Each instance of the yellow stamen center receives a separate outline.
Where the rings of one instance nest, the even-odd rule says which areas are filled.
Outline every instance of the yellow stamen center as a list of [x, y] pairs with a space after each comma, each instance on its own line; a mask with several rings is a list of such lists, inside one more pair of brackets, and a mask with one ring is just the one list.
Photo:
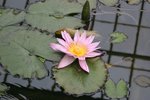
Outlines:
[[68, 51], [78, 57], [80, 57], [86, 55], [87, 51], [87, 47], [85, 45], [77, 43], [71, 43], [69, 47]]

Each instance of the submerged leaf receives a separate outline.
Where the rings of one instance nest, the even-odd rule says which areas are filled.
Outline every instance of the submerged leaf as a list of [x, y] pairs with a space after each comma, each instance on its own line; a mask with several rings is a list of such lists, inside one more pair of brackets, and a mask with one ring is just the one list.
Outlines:
[[[43, 63], [36, 57], [39, 56], [40, 56], [47, 59], [56, 61], [60, 58], [58, 54], [56, 54], [53, 50], [49, 48], [49, 43], [54, 41], [56, 40], [51, 38], [51, 37], [41, 33], [37, 31], [31, 31], [22, 29], [18, 27], [18, 31], [17, 28], [14, 26], [10, 27], [7, 27], [3, 29], [0, 33], [0, 38], [4, 38], [2, 39], [0, 39], [0, 61], [4, 67], [5, 68], [13, 75], [19, 75], [25, 78], [41, 78], [47, 75], [47, 71], [44, 67]], [[11, 31], [12, 29], [12, 33]]]
[[128, 4], [139, 4], [141, 1], [142, 0], [128, 0]]
[[144, 75], [140, 75], [138, 76], [134, 79], [134, 80], [136, 84], [142, 87], [146, 87], [144, 88], [149, 87], [150, 87], [150, 77]]
[[119, 43], [123, 42], [128, 38], [124, 33], [120, 32], [114, 32], [110, 34], [112, 41], [111, 39], [111, 43]]
[[106, 82], [105, 87], [105, 92], [107, 96], [114, 99], [115, 98], [122, 98], [126, 96], [128, 92], [128, 90], [126, 82], [123, 80], [121, 80], [116, 84], [110, 79]]
[[107, 6], [115, 6], [118, 2], [120, 0], [99, 0], [100, 2]]
[[15, 13], [15, 10], [11, 9], [0, 9], [1, 10], [0, 13], [0, 27], [3, 27], [9, 25], [18, 23], [24, 20], [25, 12], [21, 11], [20, 11], [17, 13]]
[[57, 83], [63, 88], [64, 88], [65, 92], [72, 94], [76, 94], [80, 95], [82, 94], [95, 92], [102, 87], [105, 82], [107, 73], [107, 71], [105, 67], [104, 63], [99, 57], [95, 58], [87, 59], [87, 62], [90, 69], [90, 72], [88, 73], [85, 72], [80, 69], [80, 64], [79, 66], [78, 62], [75, 62], [67, 67], [63, 69], [61, 69], [53, 68], [53, 73]]

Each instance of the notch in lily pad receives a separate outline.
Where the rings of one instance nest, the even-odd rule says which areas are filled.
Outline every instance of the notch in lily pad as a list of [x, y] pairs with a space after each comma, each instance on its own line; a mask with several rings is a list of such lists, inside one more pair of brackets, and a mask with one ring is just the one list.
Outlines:
[[113, 99], [120, 98], [125, 98], [123, 97], [127, 96], [128, 91], [128, 87], [126, 82], [124, 80], [120, 80], [117, 84], [115, 83], [110, 79], [106, 82], [105, 87], [105, 92], [108, 97]]
[[111, 39], [111, 43], [121, 43], [125, 41], [128, 37], [125, 33], [121, 32], [114, 32], [110, 34]]

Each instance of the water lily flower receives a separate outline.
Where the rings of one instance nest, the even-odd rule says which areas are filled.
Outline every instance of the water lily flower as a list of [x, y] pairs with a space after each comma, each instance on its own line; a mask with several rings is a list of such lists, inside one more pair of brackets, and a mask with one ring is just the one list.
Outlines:
[[87, 35], [85, 30], [81, 35], [79, 31], [76, 31], [76, 32], [73, 39], [71, 38], [70, 34], [65, 31], [62, 31], [61, 34], [63, 39], [57, 38], [57, 39], [59, 43], [60, 44], [52, 43], [51, 42], [50, 46], [53, 50], [58, 51], [65, 53], [65, 55], [61, 60], [58, 66], [58, 68], [63, 68], [67, 66], [72, 63], [75, 59], [78, 59], [80, 67], [84, 70], [84, 71], [89, 72], [89, 68], [86, 62], [86, 58], [89, 58], [98, 56], [102, 54], [101, 52], [97, 52], [97, 49], [101, 48], [99, 47], [98, 46], [100, 42], [96, 42], [92, 43], [95, 37], [95, 36], [92, 35], [88, 36]]

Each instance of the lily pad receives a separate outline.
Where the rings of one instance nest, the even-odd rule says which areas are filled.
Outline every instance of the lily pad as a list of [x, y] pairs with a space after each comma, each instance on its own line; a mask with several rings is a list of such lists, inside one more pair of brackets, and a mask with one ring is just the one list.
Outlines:
[[38, 15], [32, 14], [34, 15], [28, 14], [27, 13], [26, 20], [28, 24], [32, 25], [32, 27], [37, 27], [39, 29], [46, 30], [50, 32], [54, 32], [60, 29], [69, 27], [70, 28], [80, 27], [84, 25], [82, 23], [81, 25], [81, 20], [73, 17], [67, 17], [61, 18], [59, 19], [51, 16], [50, 18], [50, 16], [42, 15]]
[[[12, 28], [13, 26], [11, 27], [6, 27], [6, 30], [5, 27], [0, 33], [0, 38], [2, 38], [0, 41], [0, 61], [4, 67], [5, 68], [13, 75], [20, 75], [21, 77], [28, 78], [41, 78], [47, 75], [47, 71], [44, 66], [44, 65], [39, 59], [37, 56], [43, 57], [43, 58], [51, 60], [55, 60], [55, 61], [59, 60], [60, 56], [53, 51], [53, 50], [49, 48], [49, 43], [56, 41], [50, 36], [48, 36], [37, 31], [25, 30], [20, 29], [20, 28], [14, 32], [13, 31], [15, 30], [12, 30], [12, 32], [9, 30], [11, 29], [15, 29], [15, 26]], [[5, 32], [5, 34], [1, 33], [1, 32]], [[7, 32], [8, 29], [8, 34]]]
[[114, 99], [117, 98], [122, 98], [126, 96], [128, 92], [128, 88], [126, 82], [123, 80], [121, 80], [116, 84], [110, 79], [106, 82], [105, 87], [105, 92], [107, 96]]
[[95, 58], [87, 59], [87, 61], [90, 71], [91, 72], [87, 73], [80, 69], [79, 63], [75, 61], [75, 62], [68, 66], [63, 69], [61, 69], [53, 68], [53, 73], [55, 80], [56, 78], [56, 83], [58, 83], [63, 89], [64, 87], [64, 91], [70, 94], [75, 94], [79, 95], [84, 94], [91, 93], [95, 92], [101, 88], [105, 82], [105, 81], [107, 77], [107, 71], [105, 67], [104, 63], [99, 57]]
[[114, 32], [110, 34], [111, 38], [111, 43], [119, 43], [123, 42], [128, 38], [126, 34], [125, 36], [125, 33], [119, 32]]
[[9, 88], [10, 87], [8, 87], [4, 84], [0, 83], [0, 96], [4, 95], [5, 93]]
[[56, 13], [61, 13], [62, 15], [66, 15], [72, 13], [78, 13], [82, 11], [82, 8], [83, 6], [77, 2], [76, 2], [72, 0], [46, 0], [45, 2], [41, 2], [35, 3], [30, 5], [27, 12], [31, 13], [32, 14], [42, 14], [40, 15], [44, 14], [49, 15], [54, 15]]
[[24, 20], [25, 12], [23, 11], [16, 11], [12, 9], [0, 9], [0, 27], [3, 27], [9, 25], [18, 23]]
[[26, 22], [31, 25], [33, 26], [31, 27], [37, 27], [38, 29], [47, 30], [50, 32], [54, 32], [61, 28], [71, 27], [70, 28], [82, 27], [84, 25], [81, 22], [81, 20], [67, 15], [73, 13], [77, 13], [81, 12], [82, 8], [82, 5], [80, 3], [67, 0], [48, 0], [44, 2], [40, 2], [30, 5], [27, 11], [28, 12], [26, 16]]
[[114, 6], [120, 1], [118, 0], [99, 0], [100, 2], [107, 6]]

